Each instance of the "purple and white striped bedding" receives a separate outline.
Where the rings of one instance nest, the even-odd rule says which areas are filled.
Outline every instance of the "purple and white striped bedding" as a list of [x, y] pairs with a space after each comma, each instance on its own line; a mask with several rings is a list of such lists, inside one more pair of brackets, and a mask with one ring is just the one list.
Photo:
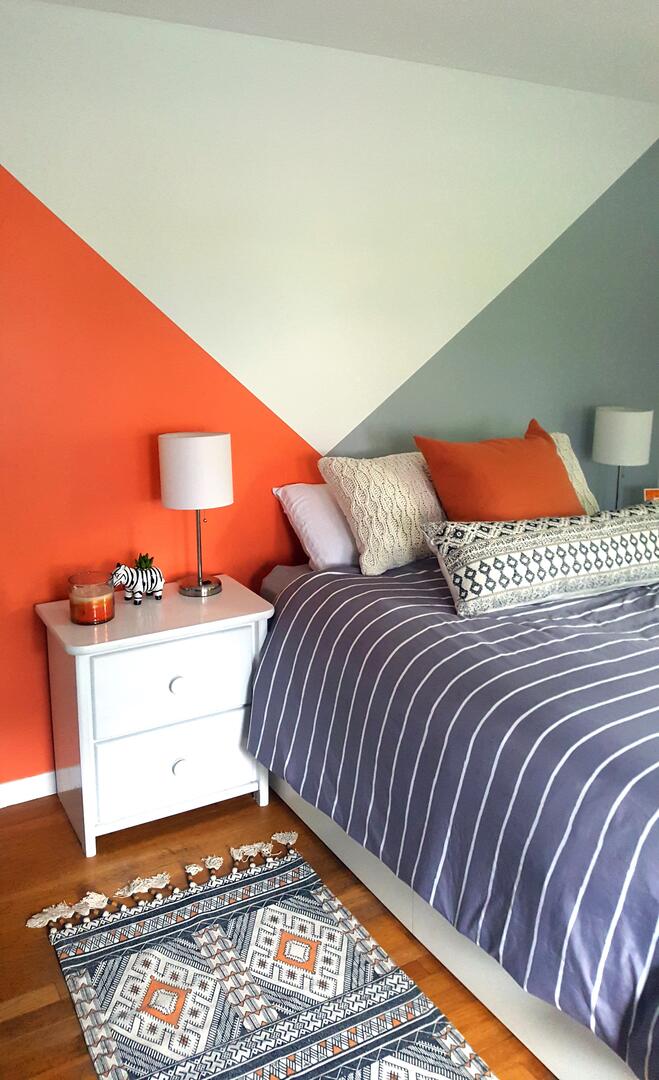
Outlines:
[[571, 1014], [613, 1047], [641, 1078], [659, 1077], [659, 584], [463, 619], [458, 617], [436, 562], [428, 559], [371, 579], [352, 572], [317, 572], [293, 583], [281, 595], [254, 687], [249, 747], [259, 760], [368, 848], [462, 932], [496, 957], [524, 988]]

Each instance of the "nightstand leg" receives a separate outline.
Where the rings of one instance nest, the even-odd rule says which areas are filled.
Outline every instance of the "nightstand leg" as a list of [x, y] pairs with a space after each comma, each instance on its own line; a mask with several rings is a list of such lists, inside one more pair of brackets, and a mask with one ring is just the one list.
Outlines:
[[258, 769], [258, 789], [253, 793], [258, 806], [263, 807], [268, 805], [269, 799], [269, 781], [268, 770], [259, 764]]
[[84, 848], [84, 853], [87, 858], [95, 857], [97, 853], [96, 842], [96, 836], [85, 832], [83, 850]]

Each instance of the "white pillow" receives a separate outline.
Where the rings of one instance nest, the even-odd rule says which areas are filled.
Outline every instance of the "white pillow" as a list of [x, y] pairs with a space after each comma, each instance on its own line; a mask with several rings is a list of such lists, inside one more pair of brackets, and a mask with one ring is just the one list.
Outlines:
[[552, 432], [551, 436], [578, 498], [587, 514], [592, 515], [599, 512], [599, 505], [588, 485], [580, 463], [572, 447], [570, 439], [566, 433]]
[[339, 566], [358, 565], [359, 554], [349, 525], [327, 485], [296, 483], [272, 489], [279, 500], [309, 560], [312, 570], [323, 570]]
[[366, 575], [378, 575], [392, 568], [406, 564], [429, 554], [421, 525], [444, 517], [423, 455], [417, 451], [369, 459], [325, 457], [318, 462], [319, 469], [344, 513], [357, 543], [362, 573]]

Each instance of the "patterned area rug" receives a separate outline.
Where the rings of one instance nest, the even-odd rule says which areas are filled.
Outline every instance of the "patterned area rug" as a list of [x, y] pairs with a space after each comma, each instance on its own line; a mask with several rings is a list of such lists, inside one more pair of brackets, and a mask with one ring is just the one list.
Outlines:
[[[291, 846], [277, 858], [270, 843], [234, 850], [234, 871], [222, 877], [215, 876], [222, 859], [210, 857], [204, 861], [208, 870], [194, 864], [187, 868], [189, 888], [167, 890], [168, 874], [135, 881], [116, 894], [128, 897], [151, 891], [151, 898], [95, 911], [108, 898], [94, 892], [73, 908], [80, 919], [49, 931], [98, 1076], [108, 1080], [205, 1080], [219, 1076], [228, 1080], [278, 1080], [295, 1077], [353, 1080], [415, 1080], [492, 1077], [492, 1073], [411, 979], [399, 969]], [[67, 917], [67, 905], [60, 904], [31, 919], [29, 925], [41, 925]]]

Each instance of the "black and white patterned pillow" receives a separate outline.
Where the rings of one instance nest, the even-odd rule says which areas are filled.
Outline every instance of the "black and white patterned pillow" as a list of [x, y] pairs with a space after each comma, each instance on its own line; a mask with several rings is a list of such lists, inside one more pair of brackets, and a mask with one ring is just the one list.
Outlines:
[[435, 554], [451, 591], [459, 615], [472, 615], [572, 594], [590, 594], [659, 580], [659, 499], [612, 512], [603, 511], [591, 516], [557, 517], [505, 522], [470, 522], [442, 521], [422, 526], [428, 545]]

